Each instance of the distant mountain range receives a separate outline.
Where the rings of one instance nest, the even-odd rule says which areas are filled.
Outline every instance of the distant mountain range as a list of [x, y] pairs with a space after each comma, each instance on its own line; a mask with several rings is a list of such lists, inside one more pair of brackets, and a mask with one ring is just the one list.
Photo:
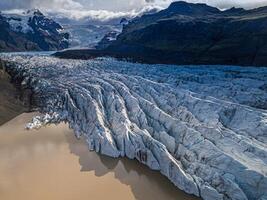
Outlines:
[[[136, 13], [121, 13], [117, 15], [113, 12], [101, 11], [82, 11], [82, 17], [77, 17], [78, 14], [46, 11], [43, 14], [39, 9], [27, 10], [12, 10], [0, 12], [0, 52], [19, 51], [36, 51], [59, 50], [69, 48], [73, 49], [82, 48], [94, 48], [106, 35], [114, 32], [119, 33], [122, 31], [122, 25], [125, 23], [120, 23], [122, 19], [127, 20], [143, 14], [154, 13], [158, 11], [156, 8], [146, 8]], [[34, 20], [39, 22], [35, 24]]]
[[64, 29], [70, 34], [70, 38], [69, 40], [70, 44], [70, 48], [78, 49], [81, 48], [94, 48], [108, 33], [108, 35], [113, 32], [120, 33], [122, 30], [122, 25], [118, 24], [108, 25], [99, 25], [83, 24], [85, 25], [79, 24], [63, 24]]
[[4, 14], [0, 13], [0, 52], [17, 51], [40, 51], [59, 50], [64, 49], [69, 47], [69, 33], [65, 32], [62, 26], [51, 19], [42, 14], [39, 10], [30, 10], [21, 14]]
[[153, 14], [148, 14], [135, 18], [125, 25], [121, 34], [119, 34], [116, 40], [111, 40], [108, 46], [106, 43], [101, 50], [93, 51], [89, 50], [77, 51], [69, 51], [57, 54], [62, 57], [83, 58], [89, 58], [97, 56], [109, 55], [121, 58], [129, 58], [135, 60], [151, 63], [184, 64], [219, 64], [242, 65], [263, 65], [267, 66], [267, 7], [249, 10], [245, 10], [240, 8], [234, 8], [223, 11], [205, 4], [194, 4], [180, 1], [172, 3], [167, 9]]

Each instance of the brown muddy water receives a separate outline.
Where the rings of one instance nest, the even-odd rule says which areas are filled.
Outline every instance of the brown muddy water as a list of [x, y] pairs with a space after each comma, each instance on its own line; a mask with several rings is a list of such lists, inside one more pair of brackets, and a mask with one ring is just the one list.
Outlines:
[[0, 200], [88, 200], [86, 199], [98, 200], [106, 199], [113, 200], [130, 200], [134, 199], [145, 200], [188, 200], [197, 199], [179, 190], [158, 172], [153, 171], [133, 160], [123, 159], [114, 159], [96, 154], [95, 152], [90, 152], [84, 140], [77, 140], [72, 132], [66, 124], [54, 125], [48, 126], [38, 130], [28, 131], [24, 129], [25, 124], [32, 118], [33, 113], [29, 114], [23, 114], [6, 123], [0, 127]]

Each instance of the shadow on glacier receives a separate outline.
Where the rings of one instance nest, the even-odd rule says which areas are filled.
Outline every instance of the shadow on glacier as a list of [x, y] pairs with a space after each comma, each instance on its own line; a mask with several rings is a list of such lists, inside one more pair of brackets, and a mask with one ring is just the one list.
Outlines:
[[109, 173], [113, 173], [115, 178], [119, 180], [122, 184], [129, 185], [135, 198], [139, 200], [193, 200], [198, 198], [188, 195], [182, 191], [177, 188], [162, 175], [158, 172], [150, 170], [149, 168], [141, 164], [134, 160], [130, 160], [125, 158], [116, 159], [101, 155], [94, 152], [90, 152], [85, 141], [81, 141], [73, 140], [73, 135], [67, 134], [66, 138], [69, 145], [70, 152], [78, 157], [82, 172], [86, 172], [93, 171], [96, 176], [100, 177], [105, 175]]

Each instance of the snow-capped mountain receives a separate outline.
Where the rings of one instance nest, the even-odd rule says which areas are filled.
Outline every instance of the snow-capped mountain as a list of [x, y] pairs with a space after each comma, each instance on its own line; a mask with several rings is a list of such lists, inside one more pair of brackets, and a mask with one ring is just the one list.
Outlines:
[[0, 51], [34, 51], [41, 50], [45, 51], [50, 50], [58, 50], [66, 48], [69, 46], [69, 35], [63, 28], [60, 24], [51, 19], [47, 17], [38, 10], [35, 9], [23, 12], [13, 13], [0, 13]]
[[154, 13], [159, 9], [147, 7], [138, 12], [130, 12], [122, 13], [110, 12], [103, 10], [85, 10], [78, 13], [62, 12], [62, 10], [57, 12], [46, 10], [43, 13], [36, 9], [26, 11], [24, 10], [15, 10], [3, 11], [0, 15], [0, 51], [13, 51], [52, 50], [59, 50], [67, 48], [94, 48], [107, 35], [109, 35], [115, 32], [120, 33], [124, 25], [128, 24], [128, 21], [144, 14]]
[[[105, 53], [109, 52], [109, 55], [116, 55], [116, 57], [125, 57], [144, 62], [152, 63], [185, 64], [226, 64], [231, 65], [262, 66], [267, 66], [267, 48], [266, 44], [267, 32], [267, 6], [255, 9], [247, 10], [240, 8], [234, 8], [226, 10], [220, 10], [205, 4], [197, 4], [178, 1], [173, 3], [166, 9], [156, 13], [143, 15], [142, 17], [137, 17], [124, 26], [122, 33], [105, 49]], [[85, 55], [80, 56], [85, 57]]]
[[116, 16], [108, 18], [96, 18], [96, 16], [87, 16], [83, 18], [79, 19], [67, 17], [67, 16], [56, 13], [48, 13], [55, 21], [59, 22], [70, 35], [70, 48], [93, 48], [98, 45], [98, 43], [105, 39], [106, 35], [110, 35], [110, 34], [115, 32], [117, 33], [121, 33], [124, 25], [131, 19], [135, 16]]
[[66, 31], [70, 33], [70, 48], [94, 48], [100, 42], [102, 43], [115, 32], [117, 36], [117, 34], [121, 33], [124, 26], [128, 24], [129, 21], [144, 14], [149, 14], [157, 12], [159, 8], [150, 7], [146, 7], [138, 12], [114, 12], [103, 10], [88, 10], [80, 11], [79, 13], [75, 12], [71, 13], [66, 11], [66, 13], [62, 12], [62, 10], [58, 12], [52, 12], [48, 11], [47, 14], [53, 19], [62, 25]]
[[108, 34], [114, 32], [120, 33], [122, 29], [122, 25], [118, 24], [103, 25], [85, 24], [67, 24], [63, 25], [65, 30], [70, 34], [70, 48], [93, 48]]

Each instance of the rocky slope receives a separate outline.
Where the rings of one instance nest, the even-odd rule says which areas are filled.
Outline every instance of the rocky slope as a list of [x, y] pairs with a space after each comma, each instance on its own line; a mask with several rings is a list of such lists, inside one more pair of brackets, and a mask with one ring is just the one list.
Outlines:
[[19, 101], [19, 93], [14, 86], [10, 82], [10, 78], [8, 74], [6, 73], [2, 67], [1, 62], [0, 63], [0, 112], [0, 126], [22, 113], [26, 111], [27, 111], [27, 107], [23, 105], [21, 101]]
[[13, 79], [22, 89], [31, 91], [30, 98], [31, 104], [38, 108], [44, 115], [35, 118], [26, 128], [38, 128], [48, 123], [54, 123], [65, 121], [74, 129], [77, 136], [84, 135], [88, 143], [89, 149], [113, 157], [125, 156], [131, 159], [136, 159], [154, 170], [158, 170], [167, 177], [178, 187], [188, 193], [201, 197], [206, 200], [234, 199], [245, 200], [262, 200], [267, 199], [267, 97], [267, 68], [246, 68], [226, 66], [186, 66], [146, 65], [122, 62], [104, 58], [86, 61], [76, 60], [62, 60], [45, 56], [16, 56], [2, 55], [1, 59], [8, 61], [6, 69]]
[[146, 54], [155, 51], [157, 56], [150, 55], [155, 59], [164, 62], [170, 63], [189, 64], [223, 64], [246, 65], [267, 65], [267, 31], [267, 7], [252, 10], [234, 9], [222, 11], [204, 4], [191, 4], [183, 2], [176, 2], [171, 4], [169, 8], [156, 14], [146, 15], [133, 21], [126, 26], [123, 32], [118, 38], [118, 40], [111, 49], [115, 51], [119, 49], [123, 50], [128, 49], [134, 53], [139, 52]]
[[[182, 2], [174, 2], [167, 9], [154, 14], [147, 14], [130, 21], [124, 28], [122, 33], [108, 47], [103, 50], [106, 55], [111, 55], [117, 57], [126, 57], [145, 62], [150, 63], [195, 64], [224, 64], [254, 66], [267, 66], [267, 7], [250, 10], [239, 9], [233, 8], [229, 10], [222, 11], [204, 4], [194, 4]], [[76, 51], [76, 57], [84, 57], [92, 52], [81, 51], [78, 55]], [[66, 57], [71, 56], [73, 52], [68, 52], [60, 55]]]
[[62, 26], [51, 19], [45, 16], [38, 10], [32, 10], [19, 14], [4, 14], [0, 13], [0, 52], [19, 51], [39, 51], [60, 50], [69, 47], [69, 34], [65, 32]]

